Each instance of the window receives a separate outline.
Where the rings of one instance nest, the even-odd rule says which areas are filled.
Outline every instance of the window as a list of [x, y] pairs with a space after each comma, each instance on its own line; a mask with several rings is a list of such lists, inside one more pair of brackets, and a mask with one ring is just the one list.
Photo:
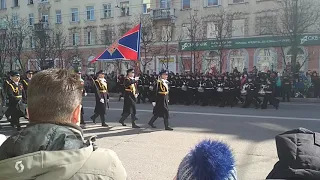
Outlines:
[[29, 45], [30, 48], [35, 48], [35, 42], [33, 36], [30, 36], [29, 41], [30, 44]]
[[164, 9], [169, 8], [170, 8], [170, 2], [169, 1], [171, 0], [160, 0], [160, 8]]
[[73, 33], [72, 36], [72, 45], [75, 46], [79, 45], [79, 34], [77, 33]]
[[112, 9], [111, 3], [103, 5], [104, 9], [104, 18], [110, 18], [111, 17]]
[[78, 22], [79, 20], [79, 13], [78, 8], [71, 8], [71, 21], [74, 22]]
[[235, 37], [242, 37], [244, 36], [245, 24], [245, 19], [239, 19], [237, 20], [233, 20], [232, 23], [232, 36]]
[[219, 0], [206, 0], [207, 3], [206, 4], [207, 7], [214, 6], [218, 6], [219, 4]]
[[34, 4], [33, 0], [28, 0], [28, 5], [30, 5]]
[[92, 39], [93, 39], [92, 36], [92, 32], [88, 31], [90, 32], [87, 32], [87, 44], [89, 45], [93, 44]]
[[13, 0], [13, 7], [18, 7], [19, 5], [19, 0]]
[[113, 43], [113, 36], [114, 32], [112, 27], [107, 27], [106, 29], [101, 31], [101, 36], [103, 37], [102, 39], [102, 43], [105, 45], [111, 45], [109, 44]]
[[143, 0], [143, 13], [146, 14], [150, 12], [151, 11], [150, 6], [150, 0]]
[[190, 1], [191, 0], [182, 0], [182, 9], [190, 9], [191, 8]]
[[0, 3], [0, 9], [5, 9], [6, 7], [6, 0], [1, 0]]
[[258, 50], [257, 55], [258, 53], [256, 60], [256, 66], [258, 70], [258, 71], [267, 72], [269, 70], [274, 70], [272, 69], [276, 68], [276, 62], [277, 53], [270, 48], [266, 48]]
[[29, 24], [30, 26], [34, 25], [34, 14], [32, 13], [30, 14], [29, 15]]
[[182, 27], [182, 38], [181, 36], [182, 40], [187, 40], [191, 39], [189, 31], [191, 27], [191, 24], [183, 24]]
[[275, 22], [275, 18], [274, 18], [271, 16], [266, 16], [264, 17], [257, 17], [256, 21], [257, 25], [256, 26], [257, 30], [257, 34], [260, 35], [268, 35], [272, 34], [272, 33], [275, 28], [276, 23]]
[[42, 18], [41, 21], [47, 23], [49, 18], [48, 19], [48, 15], [46, 14], [42, 14]]
[[217, 24], [216, 24], [213, 22], [207, 22], [207, 38], [216, 38], [218, 31], [218, 29]]
[[87, 20], [94, 20], [95, 19], [94, 16], [94, 7], [92, 6], [88, 6], [86, 7], [87, 11]]
[[56, 22], [57, 24], [61, 24], [62, 23], [62, 19], [61, 10], [56, 10]]
[[171, 26], [162, 26], [162, 35], [161, 40], [164, 41], [171, 41], [172, 37], [172, 31]]
[[12, 20], [13, 25], [16, 26], [17, 26], [19, 22], [18, 21], [18, 15], [13, 15]]
[[233, 4], [240, 3], [244, 3], [246, 1], [244, 0], [230, 0], [231, 2], [230, 1], [231, 5], [233, 2]]
[[121, 12], [121, 16], [129, 16], [129, 1], [125, 1], [127, 2], [121, 2], [120, 5]]
[[230, 66], [229, 67], [229, 72], [230, 72], [234, 71], [232, 70], [236, 68], [239, 70], [243, 70], [246, 66], [245, 61], [246, 63], [245, 59], [246, 61], [246, 56], [244, 50], [236, 49], [234, 50], [232, 50], [229, 55]]

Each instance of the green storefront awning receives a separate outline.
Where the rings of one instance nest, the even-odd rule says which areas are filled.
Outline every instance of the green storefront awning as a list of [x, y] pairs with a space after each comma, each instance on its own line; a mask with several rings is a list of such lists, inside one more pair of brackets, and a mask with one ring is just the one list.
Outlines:
[[[231, 49], [252, 48], [256, 48], [279, 47], [285, 47], [290, 46], [291, 42], [292, 42], [290, 38], [291, 37], [277, 36], [266, 36], [262, 37], [240, 38], [234, 39], [230, 39], [226, 40], [221, 43], [215, 40], [199, 41], [193, 42], [179, 42], [179, 50], [182, 51], [196, 51], [217, 50], [221, 48], [220, 44], [224, 44], [221, 46], [225, 49]], [[320, 45], [320, 34], [308, 34], [304, 35], [299, 35], [297, 38], [297, 42], [299, 46], [301, 46]]]

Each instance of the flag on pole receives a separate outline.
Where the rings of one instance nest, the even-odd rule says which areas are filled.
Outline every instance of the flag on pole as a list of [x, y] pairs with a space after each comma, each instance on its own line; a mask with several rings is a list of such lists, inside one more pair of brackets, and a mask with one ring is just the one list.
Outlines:
[[92, 63], [96, 62], [97, 61], [103, 61], [120, 59], [125, 60], [134, 60], [132, 61], [138, 60], [140, 56], [140, 52], [141, 24], [138, 24], [138, 25], [131, 29], [127, 32], [120, 38], [117, 40], [112, 44], [102, 53], [94, 58], [91, 62]]

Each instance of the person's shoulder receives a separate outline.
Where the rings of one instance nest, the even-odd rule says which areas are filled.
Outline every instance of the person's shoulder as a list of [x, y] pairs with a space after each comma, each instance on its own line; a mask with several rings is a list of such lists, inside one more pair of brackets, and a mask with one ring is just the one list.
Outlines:
[[78, 172], [79, 175], [84, 174], [95, 175], [99, 175], [99, 177], [103, 179], [126, 180], [127, 178], [127, 174], [125, 169], [122, 163], [117, 155], [113, 150], [101, 148], [97, 149], [91, 153], [90, 157], [86, 160], [86, 162]]

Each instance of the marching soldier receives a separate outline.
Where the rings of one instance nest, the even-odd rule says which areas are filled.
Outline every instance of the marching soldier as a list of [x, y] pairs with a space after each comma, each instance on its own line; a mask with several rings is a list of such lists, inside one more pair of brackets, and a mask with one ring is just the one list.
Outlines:
[[13, 71], [11, 71], [10, 74], [10, 80], [5, 82], [7, 83], [7, 89], [6, 91], [9, 102], [8, 105], [8, 109], [10, 109], [11, 118], [10, 122], [11, 126], [16, 126], [16, 127], [18, 131], [21, 130], [21, 126], [20, 123], [19, 118], [23, 116], [23, 112], [21, 111], [20, 106], [23, 96], [23, 86], [20, 82], [20, 76], [19, 72]]
[[[86, 89], [85, 91], [84, 85], [84, 81], [81, 76], [81, 71], [77, 70], [76, 72], [79, 76], [80, 81], [83, 87], [82, 94], [83, 96], [87, 96]], [[84, 113], [83, 106], [81, 106], [81, 112], [80, 123], [81, 125], [85, 125], [86, 124], [84, 120]]]
[[170, 131], [174, 130], [169, 126], [169, 120], [168, 122], [169, 114], [168, 103], [169, 99], [167, 98], [169, 98], [168, 93], [169, 95], [169, 90], [167, 78], [168, 78], [168, 72], [166, 71], [161, 71], [159, 74], [161, 79], [157, 81], [156, 85], [154, 89], [153, 101], [152, 103], [154, 107], [153, 110], [153, 116], [150, 120], [148, 124], [149, 125], [153, 128], [156, 128], [156, 126], [154, 126], [154, 123], [158, 117], [163, 117], [164, 119], [165, 130], [170, 130]]
[[135, 121], [137, 120], [136, 115], [136, 99], [138, 95], [137, 92], [135, 84], [139, 78], [137, 77], [134, 78], [134, 70], [132, 69], [128, 69], [127, 72], [127, 76], [125, 80], [124, 81], [124, 85], [125, 89], [124, 94], [124, 102], [122, 116], [119, 122], [122, 126], [126, 126], [126, 124], [124, 124], [125, 119], [131, 114], [132, 128], [140, 128], [140, 127], [136, 125]]
[[102, 70], [101, 70], [97, 72], [97, 78], [94, 82], [95, 88], [95, 93], [96, 103], [94, 113], [94, 115], [90, 117], [92, 119], [93, 123], [96, 123], [96, 121], [95, 121], [98, 116], [100, 116], [101, 122], [103, 127], [108, 127], [108, 126], [105, 122], [106, 105], [109, 101], [109, 99], [108, 88], [107, 83], [104, 77], [105, 77], [105, 75]]
[[[26, 70], [26, 78], [24, 79], [22, 79], [21, 83], [22, 83], [24, 91], [23, 90], [24, 96], [25, 98], [23, 100], [26, 104], [27, 102], [27, 95], [29, 82], [30, 82], [32, 77], [34, 73], [32, 70], [28, 70], [27, 72]], [[25, 119], [28, 119], [28, 116], [26, 111], [25, 114]]]
[[125, 79], [123, 74], [121, 74], [118, 78], [118, 82], [117, 82], [119, 94], [119, 97], [118, 101], [120, 101], [124, 94], [124, 86], [123, 82], [124, 84], [124, 79]]
[[287, 75], [286, 74], [283, 78], [282, 87], [282, 98], [283, 102], [285, 102], [286, 98], [288, 102], [290, 102], [290, 98], [291, 88], [292, 84], [291, 86], [291, 81]]

